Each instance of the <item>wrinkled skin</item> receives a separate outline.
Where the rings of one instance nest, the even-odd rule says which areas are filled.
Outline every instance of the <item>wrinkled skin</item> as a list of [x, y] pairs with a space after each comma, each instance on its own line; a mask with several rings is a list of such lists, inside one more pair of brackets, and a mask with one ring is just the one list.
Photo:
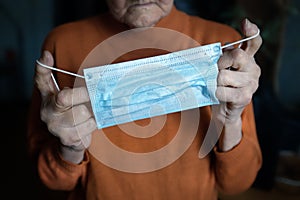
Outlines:
[[[58, 137], [61, 143], [61, 154], [64, 159], [74, 163], [80, 163], [83, 158], [85, 149], [90, 145], [91, 139], [91, 134], [96, 128], [96, 124], [93, 115], [86, 105], [89, 99], [86, 87], [71, 88], [67, 88], [57, 91], [51, 77], [51, 70], [44, 68], [37, 64], [35, 78], [36, 84], [42, 95], [41, 118], [47, 125], [50, 133]], [[255, 61], [254, 56], [262, 44], [262, 38], [259, 36], [246, 42], [244, 50], [243, 48], [226, 49], [218, 61], [219, 73], [217, 80], [218, 85], [216, 93], [217, 97], [222, 103], [217, 109], [216, 120], [220, 119], [225, 119], [224, 129], [218, 145], [221, 151], [228, 151], [240, 142], [242, 137], [241, 126], [241, 113], [251, 100], [253, 95], [257, 89], [260, 75], [260, 68]], [[133, 27], [147, 27], [152, 26], [160, 19], [168, 14], [174, 1], [168, 0], [141, 1], [127, 0], [110, 0], [107, 1], [112, 14], [116, 19]], [[256, 25], [247, 20], [242, 24], [242, 29], [245, 36], [251, 36], [257, 33], [258, 29]], [[49, 66], [53, 66], [54, 62], [53, 58], [50, 52], [45, 51], [39, 61]], [[233, 70], [227, 70], [230, 66]]]
[[107, 4], [113, 16], [119, 21], [126, 24], [131, 27], [150, 27], [154, 25], [162, 18], [169, 14], [173, 5], [173, 0], [106, 0]]
[[[62, 155], [65, 159], [75, 163], [80, 163], [83, 157], [85, 148], [89, 146], [91, 141], [91, 134], [96, 128], [96, 124], [92, 114], [85, 104], [90, 101], [89, 99], [86, 87], [70, 88], [65, 88], [59, 91], [58, 92], [51, 77], [51, 70], [40, 66], [36, 64], [36, 73], [35, 78], [36, 84], [41, 93], [42, 98], [41, 111], [41, 118], [47, 125], [50, 132], [61, 140], [61, 151]], [[44, 64], [51, 66], [53, 66], [54, 61], [52, 56], [49, 51], [45, 51], [39, 61]]]
[[[220, 141], [220, 149], [225, 151], [229, 150], [237, 144], [238, 144], [242, 137], [241, 128], [241, 115], [245, 107], [251, 102], [253, 95], [257, 89], [259, 84], [259, 78], [261, 74], [261, 70], [254, 58], [255, 53], [258, 51], [262, 43], [262, 39], [260, 35], [248, 41], [244, 44], [245, 48], [240, 48], [226, 49], [218, 62], [219, 72], [217, 80], [217, 85], [218, 83], [216, 94], [217, 98], [222, 102], [218, 109], [219, 109], [216, 118], [221, 119], [225, 119], [224, 130], [225, 130]], [[242, 22], [242, 30], [245, 36], [249, 37], [256, 34], [259, 31], [257, 26], [246, 19]], [[229, 67], [233, 70], [228, 70]]]

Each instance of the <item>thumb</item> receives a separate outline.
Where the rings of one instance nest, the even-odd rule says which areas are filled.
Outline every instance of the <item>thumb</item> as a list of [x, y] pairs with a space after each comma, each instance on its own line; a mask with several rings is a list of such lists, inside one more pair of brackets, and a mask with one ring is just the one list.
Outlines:
[[[53, 94], [56, 92], [54, 83], [53, 82], [51, 76], [52, 71], [51, 70], [41, 66], [37, 63], [36, 65], [35, 78], [35, 82], [43, 97], [48, 96], [51, 94]], [[48, 51], [43, 51], [42, 55], [39, 59], [39, 63], [40, 61], [41, 63], [49, 66], [53, 66], [54, 64], [54, 60], [52, 54]]]
[[[245, 44], [246, 45], [242, 47], [248, 54], [249, 55], [253, 57], [256, 52], [257, 52], [260, 47], [262, 43], [262, 39], [260, 35], [258, 35], [258, 36], [252, 39], [247, 41]], [[258, 25], [256, 25], [248, 20], [249, 19], [244, 19], [242, 23], [242, 28], [243, 34], [247, 37], [249, 37], [255, 35], [259, 30], [257, 26]]]

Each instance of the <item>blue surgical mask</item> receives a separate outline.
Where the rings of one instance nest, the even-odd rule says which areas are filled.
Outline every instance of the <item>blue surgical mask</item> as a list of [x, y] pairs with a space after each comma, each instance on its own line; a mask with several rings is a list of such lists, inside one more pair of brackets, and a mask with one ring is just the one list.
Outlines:
[[84, 76], [91, 102], [97, 125], [99, 129], [138, 120], [200, 107], [220, 103], [215, 95], [217, 85], [216, 80], [218, 73], [217, 61], [222, 53], [220, 43], [215, 43], [163, 55], [114, 64], [84, 69]]

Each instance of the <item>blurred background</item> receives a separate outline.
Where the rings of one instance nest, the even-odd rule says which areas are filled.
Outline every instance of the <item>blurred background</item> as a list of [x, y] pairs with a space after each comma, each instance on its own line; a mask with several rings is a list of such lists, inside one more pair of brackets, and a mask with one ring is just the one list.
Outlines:
[[[264, 43], [255, 58], [263, 70], [258, 91], [254, 94], [254, 103], [258, 135], [264, 159], [263, 166], [250, 190], [238, 196], [220, 196], [221, 200], [246, 199], [270, 199], [274, 200], [281, 199], [289, 200], [300, 199], [300, 64], [298, 60], [300, 56], [300, 0], [253, 0], [249, 1], [243, 0], [212, 0], [208, 1], [196, 0], [175, 0], [175, 5], [180, 9], [190, 14], [222, 22], [230, 25], [239, 30], [241, 20], [246, 17], [259, 26]], [[26, 154], [26, 119], [33, 84], [34, 62], [40, 55], [40, 49], [44, 39], [49, 31], [54, 27], [60, 24], [90, 16], [107, 10], [103, 0], [63, 0], [0, 0], [0, 25], [1, 29], [0, 48], [0, 95], [2, 122], [2, 163], [4, 178], [4, 192], [8, 194], [10, 199], [17, 199], [20, 195], [32, 199], [57, 199], [64, 197], [64, 193], [57, 191], [49, 191], [39, 181], [35, 170]]]

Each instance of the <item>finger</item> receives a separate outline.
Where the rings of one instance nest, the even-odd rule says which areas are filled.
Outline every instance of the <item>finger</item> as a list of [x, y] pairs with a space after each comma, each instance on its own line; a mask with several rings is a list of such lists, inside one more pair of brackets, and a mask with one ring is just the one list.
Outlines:
[[[245, 47], [243, 48], [248, 54], [249, 55], [253, 57], [256, 52], [257, 52], [260, 47], [262, 43], [262, 39], [260, 35], [258, 35], [258, 36], [250, 40], [249, 40], [245, 43]], [[253, 36], [254, 35], [259, 31], [258, 27], [247, 19], [245, 19], [244, 21], [243, 19], [242, 28], [243, 34], [247, 37]]]
[[[49, 66], [53, 66], [54, 64], [54, 60], [52, 55], [49, 51], [45, 50], [46, 51], [43, 51], [42, 55], [39, 59], [40, 62], [44, 64]], [[37, 64], [39, 67], [38, 69], [37, 67], [37, 72], [41, 74], [50, 74], [48, 73], [52, 71], [51, 70], [43, 67]]]
[[56, 96], [55, 102], [56, 110], [58, 111], [62, 111], [62, 112], [69, 109], [74, 106], [82, 104], [89, 102], [89, 98], [88, 93], [86, 87], [77, 87], [77, 88], [70, 89], [72, 88], [65, 88], [59, 92]]
[[[52, 73], [50, 69], [47, 69], [43, 67], [38, 64], [36, 64], [36, 69], [35, 80], [36, 84], [42, 95], [43, 96], [47, 96], [50, 94], [56, 93], [55, 92], [55, 85], [54, 85], [51, 77], [51, 73]], [[48, 51], [44, 51], [40, 59], [39, 60], [40, 62], [50, 66], [53, 66], [54, 62], [54, 60], [50, 52]]]
[[218, 66], [219, 70], [227, 69], [232, 66], [233, 66], [234, 61], [232, 56], [231, 51], [227, 50], [228, 51], [224, 51], [223, 55], [219, 58], [218, 62]]
[[92, 117], [92, 115], [91, 113], [86, 106], [87, 105], [81, 104], [79, 105], [77, 105], [65, 111], [59, 110], [60, 114], [58, 113], [56, 113], [55, 120], [59, 122], [60, 124], [64, 124], [64, 126], [69, 127], [75, 126], [82, 123], [86, 121], [90, 118]]
[[239, 48], [235, 48], [235, 49], [229, 51], [225, 51], [218, 61], [218, 64], [219, 70], [230, 69], [236, 71], [243, 71], [245, 72], [250, 71], [256, 72], [257, 70], [253, 68], [257, 67], [257, 66], [253, 57], [249, 56], [245, 51]]
[[82, 123], [93, 117], [93, 116], [91, 112], [87, 107], [86, 105], [82, 104], [75, 106], [72, 108], [72, 113], [73, 121], [74, 125], [77, 125]]
[[91, 118], [89, 119], [83, 123], [80, 124], [76, 126], [77, 133], [78, 133], [81, 139], [82, 139], [90, 135], [93, 131], [97, 129], [97, 126], [94, 118]]
[[[86, 121], [76, 126], [70, 126], [72, 127], [66, 126], [58, 126], [57, 124], [53, 123], [54, 124], [49, 124], [48, 127], [49, 131], [55, 135], [55, 136], [59, 137], [62, 144], [68, 146], [77, 146], [87, 137], [97, 128], [94, 118], [91, 118]], [[59, 133], [61, 134], [56, 134]]]
[[233, 103], [234, 105], [238, 105], [243, 106], [248, 104], [252, 100], [253, 92], [252, 88], [246, 87], [240, 88], [224, 87], [220, 86], [222, 87], [218, 87], [216, 91], [216, 97], [217, 97], [219, 101]]
[[240, 70], [242, 71], [245, 65], [248, 65], [248, 61], [249, 57], [243, 50], [239, 48], [235, 48], [235, 49], [229, 51], [225, 51], [218, 61], [218, 64], [219, 70], [229, 69], [234, 70]]
[[221, 70], [218, 75], [217, 80], [218, 87], [219, 86], [232, 87], [237, 88], [248, 87], [257, 88], [258, 86], [258, 82], [253, 78], [248, 73], [236, 71], [225, 70]]

